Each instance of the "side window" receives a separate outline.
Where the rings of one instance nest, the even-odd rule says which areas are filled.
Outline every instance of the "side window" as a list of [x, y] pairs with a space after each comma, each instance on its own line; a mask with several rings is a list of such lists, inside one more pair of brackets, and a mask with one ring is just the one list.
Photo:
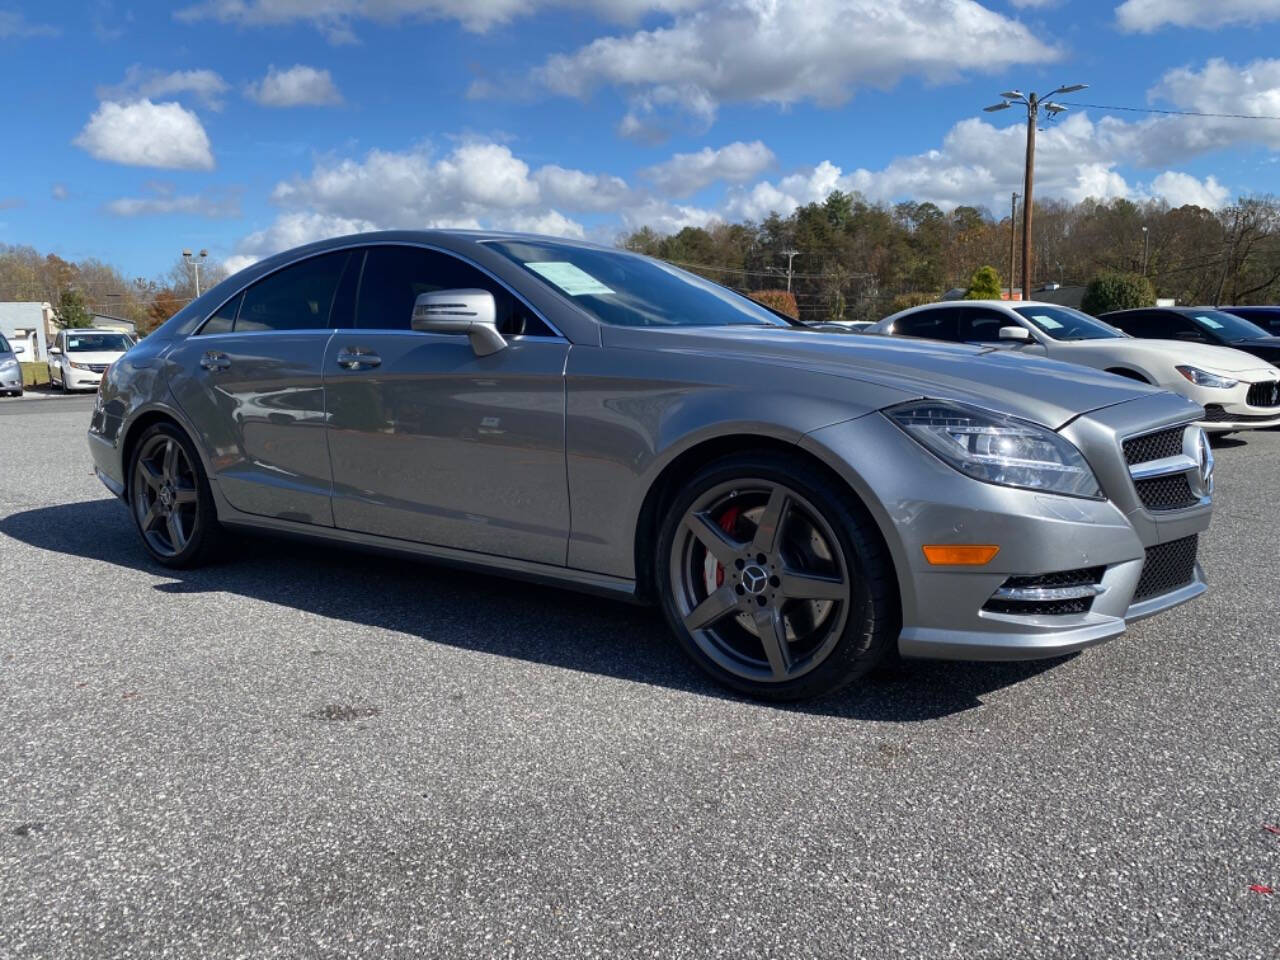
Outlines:
[[1163, 333], [1165, 337], [1194, 342], [1210, 343], [1214, 342], [1200, 329], [1192, 319], [1184, 315], [1169, 313], [1161, 316]]
[[934, 308], [916, 313], [896, 320], [893, 325], [893, 333], [897, 335], [951, 341], [957, 341], [957, 329], [956, 310], [952, 308]]
[[956, 308], [959, 314], [958, 329], [958, 339], [970, 343], [1000, 343], [999, 330], [1005, 326], [1016, 326], [1021, 324], [1001, 312], [978, 307], [966, 308]]
[[224, 304], [212, 315], [208, 319], [198, 332], [201, 335], [224, 333], [232, 331], [238, 311], [244, 296], [243, 292]]
[[331, 311], [335, 294], [351, 253], [345, 250], [313, 257], [269, 275], [245, 291], [234, 326], [235, 332], [329, 328]]
[[436, 251], [404, 246], [374, 246], [369, 248], [360, 282], [354, 325], [360, 328], [410, 330], [413, 305], [420, 294], [437, 290], [467, 288], [483, 289], [492, 293], [496, 302], [498, 330], [505, 335], [552, 335], [552, 331], [517, 298], [486, 274], [453, 256]]

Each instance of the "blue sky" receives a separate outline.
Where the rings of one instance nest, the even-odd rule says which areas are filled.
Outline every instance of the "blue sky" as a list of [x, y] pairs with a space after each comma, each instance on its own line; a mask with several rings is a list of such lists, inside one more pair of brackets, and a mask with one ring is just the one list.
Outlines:
[[[317, 237], [379, 227], [440, 225], [509, 227], [606, 239], [643, 224], [662, 230], [793, 209], [838, 187], [884, 201], [911, 199], [983, 205], [1001, 214], [1021, 180], [1023, 128], [1015, 111], [981, 113], [1006, 88], [1046, 91], [1064, 82], [1091, 84], [1066, 102], [1280, 116], [1280, 0], [984, 0], [196, 0], [162, 4], [0, 2], [0, 64], [8, 145], [0, 169], [0, 243], [26, 243], [71, 258], [100, 257], [140, 276], [165, 270], [183, 247], [204, 248], [235, 265]], [[1217, 206], [1245, 193], [1280, 192], [1280, 121], [1168, 117], [1078, 106], [1042, 128], [1038, 160], [1039, 196], [1159, 198]]]

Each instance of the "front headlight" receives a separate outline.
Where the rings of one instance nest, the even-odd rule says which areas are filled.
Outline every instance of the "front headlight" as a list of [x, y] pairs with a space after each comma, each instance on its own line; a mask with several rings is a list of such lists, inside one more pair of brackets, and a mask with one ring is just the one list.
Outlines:
[[1213, 388], [1228, 389], [1236, 387], [1240, 381], [1216, 374], [1189, 365], [1180, 365], [1175, 368], [1185, 379], [1198, 386]]
[[80, 370], [87, 371], [91, 370], [90, 366], [86, 364], [77, 363], [72, 361], [68, 361], [69, 366], [75, 369]]
[[1054, 432], [1029, 422], [949, 401], [914, 401], [884, 410], [887, 416], [917, 442], [961, 473], [987, 483], [1051, 492], [1075, 497], [1100, 499], [1102, 494], [1091, 467], [1073, 445]]

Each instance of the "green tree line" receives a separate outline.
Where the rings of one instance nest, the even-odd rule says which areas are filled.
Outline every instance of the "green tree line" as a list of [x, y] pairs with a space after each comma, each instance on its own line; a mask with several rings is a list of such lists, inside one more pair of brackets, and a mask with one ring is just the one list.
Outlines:
[[[64, 326], [86, 326], [94, 313], [120, 317], [134, 322], [139, 332], [146, 333], [162, 323], [195, 297], [195, 277], [191, 265], [179, 256], [168, 272], [154, 278], [127, 277], [117, 267], [95, 259], [69, 261], [53, 253], [42, 253], [29, 246], [0, 245], [0, 301], [34, 301], [50, 303]], [[227, 275], [217, 262], [207, 260], [200, 265], [200, 288], [206, 289]]]
[[[1009, 216], [999, 220], [984, 209], [963, 205], [947, 213], [932, 203], [876, 204], [858, 195], [835, 191], [822, 202], [804, 205], [788, 216], [773, 213], [760, 222], [720, 223], [705, 228], [689, 227], [667, 237], [645, 227], [622, 238], [622, 246], [673, 262], [743, 292], [786, 287], [788, 258], [783, 252], [795, 250], [791, 285], [802, 319], [878, 319], [900, 304], [934, 299], [949, 288], [971, 289], [974, 272], [994, 265], [1001, 285], [1008, 285], [1011, 231]], [[1188, 205], [1174, 208], [1156, 200], [1139, 204], [1126, 200], [1037, 203], [1034, 213], [1032, 292], [1046, 284], [1085, 285], [1102, 274], [1144, 274], [1158, 295], [1191, 304], [1280, 302], [1280, 202], [1273, 196], [1243, 197], [1219, 211]], [[1021, 256], [1020, 216], [1015, 254]], [[1014, 277], [1021, 277], [1021, 263], [1016, 261]]]

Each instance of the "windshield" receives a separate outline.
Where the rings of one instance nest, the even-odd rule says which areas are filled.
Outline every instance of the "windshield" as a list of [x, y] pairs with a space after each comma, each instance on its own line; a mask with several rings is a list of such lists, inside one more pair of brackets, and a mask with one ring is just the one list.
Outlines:
[[113, 333], [91, 333], [75, 334], [69, 332], [67, 336], [67, 352], [120, 352], [127, 351], [133, 342], [123, 334]]
[[1125, 334], [1086, 314], [1071, 308], [1056, 306], [1022, 306], [1013, 308], [1017, 313], [1029, 321], [1039, 330], [1052, 339], [1064, 341], [1123, 338]]
[[8, 342], [3, 335], [0, 335], [0, 353], [8, 353], [12, 352]]
[[789, 323], [754, 302], [723, 287], [659, 261], [624, 252], [593, 249], [546, 241], [493, 241], [488, 245], [523, 268], [538, 280], [567, 296], [598, 321], [611, 325], [659, 327], [741, 325], [788, 327]]
[[1268, 332], [1247, 320], [1219, 310], [1193, 311], [1191, 317], [1197, 325], [1209, 331], [1212, 336], [1229, 341], [1263, 338], [1269, 337]]

